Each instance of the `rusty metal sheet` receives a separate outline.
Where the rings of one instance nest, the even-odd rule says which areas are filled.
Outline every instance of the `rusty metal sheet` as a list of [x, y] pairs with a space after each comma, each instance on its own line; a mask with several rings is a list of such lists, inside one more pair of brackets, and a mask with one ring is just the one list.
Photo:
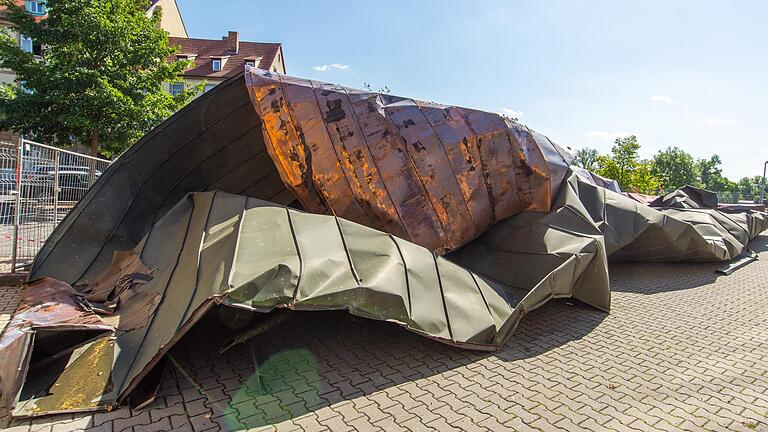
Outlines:
[[[494, 223], [525, 210], [548, 212], [573, 157], [542, 135], [496, 114], [349, 89], [337, 85], [298, 79], [253, 68], [246, 71], [247, 85], [255, 107], [263, 119], [262, 127], [268, 149], [281, 176], [307, 210], [331, 214], [400, 236], [440, 254], [454, 250], [477, 237]], [[325, 131], [316, 123], [321, 120], [325, 125]], [[312, 133], [303, 133], [306, 126]]]
[[29, 370], [45, 366], [56, 360], [71, 354], [79, 347], [111, 333], [114, 329], [102, 321], [90, 308], [82, 296], [66, 283], [50, 278], [44, 278], [26, 283], [20, 305], [0, 338], [0, 388], [6, 408], [12, 409], [17, 403]]

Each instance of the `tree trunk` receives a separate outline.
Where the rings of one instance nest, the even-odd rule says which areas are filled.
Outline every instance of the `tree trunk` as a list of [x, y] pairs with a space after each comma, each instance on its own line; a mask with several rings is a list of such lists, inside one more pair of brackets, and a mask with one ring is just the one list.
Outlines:
[[98, 157], [99, 137], [99, 129], [95, 129], [91, 131], [90, 140], [90, 156], [94, 157]]
[[[92, 129], [90, 137], [90, 156], [94, 157], [94, 158], [98, 157], [99, 145], [99, 129]], [[95, 159], [89, 159], [89, 170], [88, 183], [89, 187], [93, 185], [96, 179], [96, 163]]]

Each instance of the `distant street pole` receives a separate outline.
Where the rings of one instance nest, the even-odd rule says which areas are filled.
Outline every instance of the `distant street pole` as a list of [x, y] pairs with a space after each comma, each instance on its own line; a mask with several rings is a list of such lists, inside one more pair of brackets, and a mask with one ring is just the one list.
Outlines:
[[765, 196], [766, 182], [766, 169], [768, 166], [768, 161], [764, 161], [764, 169], [761, 187], [761, 191], [760, 204], [764, 203]]

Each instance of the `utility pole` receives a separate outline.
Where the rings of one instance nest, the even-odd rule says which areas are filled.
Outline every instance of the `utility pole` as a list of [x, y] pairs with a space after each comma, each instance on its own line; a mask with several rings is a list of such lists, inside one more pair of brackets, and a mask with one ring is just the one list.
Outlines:
[[768, 166], [768, 161], [764, 161], [764, 168], [761, 186], [761, 191], [760, 204], [764, 204], [765, 200], [766, 180], [766, 169]]

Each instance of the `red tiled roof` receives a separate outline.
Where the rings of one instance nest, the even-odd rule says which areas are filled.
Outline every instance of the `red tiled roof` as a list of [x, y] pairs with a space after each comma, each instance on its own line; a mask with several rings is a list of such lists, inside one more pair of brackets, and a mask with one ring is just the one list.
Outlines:
[[[246, 60], [256, 60], [256, 66], [262, 69], [269, 69], [280, 51], [281, 43], [264, 43], [240, 41], [238, 53], [228, 52], [228, 40], [221, 40], [169, 37], [169, 45], [180, 47], [179, 51], [169, 60], [176, 60], [177, 56], [184, 55], [196, 56], [193, 60], [195, 65], [185, 71], [184, 76], [190, 77], [223, 78], [231, 77], [244, 70]], [[226, 58], [221, 71], [213, 71], [211, 61], [216, 58]]]

